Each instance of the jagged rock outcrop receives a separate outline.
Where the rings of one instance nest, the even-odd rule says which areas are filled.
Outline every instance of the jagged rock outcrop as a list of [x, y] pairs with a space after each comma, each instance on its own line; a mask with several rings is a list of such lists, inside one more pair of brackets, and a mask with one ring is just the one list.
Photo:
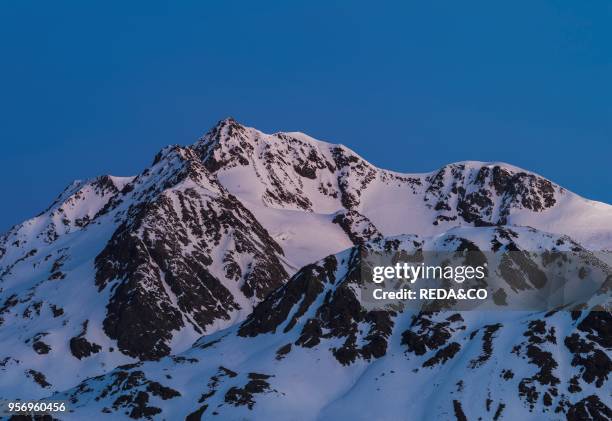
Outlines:
[[[510, 234], [497, 226], [454, 230], [441, 237], [421, 238], [406, 236], [369, 242], [302, 268], [285, 284], [270, 294], [241, 325], [202, 339], [177, 359], [168, 357], [148, 367], [133, 367], [134, 372], [146, 371], [148, 377], [159, 378], [162, 373], [172, 373], [165, 386], [186, 394], [167, 404], [157, 401], [161, 417], [181, 416], [193, 421], [210, 417], [265, 419], [287, 413], [302, 419], [368, 419], [376, 414], [380, 418], [395, 418], [408, 404], [415, 418], [432, 417], [439, 419], [501, 419], [520, 415], [527, 419], [578, 419], [604, 417], [611, 411], [608, 393], [610, 367], [608, 331], [610, 323], [610, 309], [583, 302], [582, 310], [522, 311], [413, 311], [398, 307], [394, 310], [371, 310], [362, 306], [359, 296], [364, 256], [377, 250], [412, 256], [424, 249], [459, 251], [468, 248], [473, 252], [504, 254], [510, 246], [519, 250], [538, 244], [560, 244], [561, 237], [517, 227]], [[73, 399], [77, 415], [91, 410], [90, 402], [99, 400], [108, 409], [112, 400], [99, 394], [100, 387], [87, 387], [91, 380], [66, 393]], [[602, 262], [587, 259], [575, 244], [567, 242], [558, 250], [586, 258], [584, 263], [596, 269], [607, 268]], [[385, 405], [373, 407], [364, 396], [384, 398]], [[527, 292], [512, 290], [508, 284], [508, 302]], [[146, 392], [146, 385], [139, 385], [129, 390], [134, 395]], [[116, 374], [112, 373], [97, 380], [102, 385], [113, 380]], [[536, 261], [543, 269], [546, 262]]]
[[[345, 146], [321, 142], [299, 132], [267, 134], [225, 118], [192, 146], [170, 146], [157, 153], [151, 165], [134, 177], [104, 176], [71, 184], [48, 209], [0, 237], [0, 397], [38, 399], [60, 390], [76, 407], [75, 417], [97, 416], [146, 418], [195, 419], [216, 415], [234, 417], [270, 416], [273, 408], [308, 419], [373, 417], [363, 396], [381, 393], [389, 403], [389, 414], [405, 413], [405, 404], [415, 392], [437, 390], [424, 401], [437, 418], [461, 417], [482, 419], [608, 416], [610, 363], [609, 310], [602, 298], [596, 305], [586, 300], [569, 309], [492, 317], [440, 308], [372, 310], [359, 302], [361, 258], [367, 249], [404, 250], [417, 255], [425, 250], [470, 250], [478, 260], [500, 255], [493, 305], [511, 309], [517, 296], [536, 295], [552, 285], [554, 270], [572, 265], [563, 256], [571, 252], [580, 263], [570, 287], [592, 278], [590, 270], [607, 270], [597, 252], [612, 249], [612, 206], [585, 200], [538, 175], [503, 163], [459, 162], [425, 174], [402, 174], [377, 168]], [[190, 390], [191, 378], [208, 381], [199, 391]], [[600, 298], [609, 292], [611, 274], [595, 295]], [[414, 408], [414, 417], [424, 416], [425, 406]], [[482, 400], [480, 411], [467, 403]], [[289, 387], [298, 376], [304, 380], [296, 387]]]

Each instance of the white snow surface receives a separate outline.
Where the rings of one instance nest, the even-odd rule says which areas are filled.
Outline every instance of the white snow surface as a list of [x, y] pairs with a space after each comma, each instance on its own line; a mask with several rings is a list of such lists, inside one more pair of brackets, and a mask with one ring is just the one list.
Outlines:
[[[477, 242], [493, 228], [477, 227], [459, 214], [457, 186], [467, 194], [485, 189], [491, 204], [475, 210], [494, 226], [504, 217], [503, 225], [520, 231], [533, 226], [539, 234], [521, 234], [533, 249], [541, 248], [545, 238], [570, 237], [586, 249], [608, 256], [612, 246], [612, 205], [585, 199], [533, 173], [505, 163], [468, 161], [452, 164], [430, 173], [400, 173], [377, 168], [344, 146], [319, 141], [299, 132], [267, 134], [226, 119], [191, 147], [166, 147], [161, 153], [166, 157], [135, 177], [105, 176], [70, 184], [46, 211], [16, 226], [0, 237], [0, 398], [22, 399], [67, 398], [83, 380], [92, 391], [81, 392], [72, 412], [61, 419], [119, 419], [127, 414], [100, 412], [113, 402], [94, 399], [119, 365], [139, 362], [118, 350], [116, 341], [106, 336], [103, 325], [112, 288], [98, 291], [94, 262], [121, 224], [129, 220], [131, 207], [166, 195], [176, 201], [175, 192], [191, 188], [202, 198], [234, 195], [282, 248], [281, 260], [289, 275], [331, 254], [345, 260], [353, 240], [334, 218], [350, 209], [362, 215], [383, 237], [415, 235], [433, 240], [453, 232]], [[511, 348], [525, 338], [521, 337], [529, 322], [544, 317], [533, 313], [462, 314], [467, 330], [453, 333], [453, 339], [462, 345], [460, 353], [450, 363], [434, 368], [422, 368], [422, 362], [435, 353], [407, 356], [401, 344], [401, 334], [410, 326], [412, 313], [397, 315], [385, 357], [342, 365], [329, 353], [339, 339], [330, 339], [311, 349], [294, 345], [285, 359], [275, 359], [277, 349], [298, 339], [300, 328], [250, 337], [237, 336], [239, 326], [260, 300], [246, 297], [235, 280], [226, 279], [222, 258], [237, 246], [229, 234], [210, 251], [214, 261], [209, 270], [229, 290], [242, 308], [206, 327], [204, 338], [189, 324], [172, 334], [172, 354], [197, 359], [197, 363], [178, 362], [171, 356], [139, 365], [146, 377], [179, 391], [181, 398], [167, 401], [153, 395], [149, 404], [164, 409], [159, 419], [181, 419], [198, 407], [197, 401], [221, 365], [239, 374], [235, 378], [222, 380], [209, 404], [208, 415], [216, 406], [224, 419], [382, 419], [453, 419], [452, 397], [460, 400], [466, 413], [493, 417], [482, 409], [484, 393], [490, 393], [494, 408], [503, 401], [505, 419], [542, 419], [542, 412], [529, 412], [517, 392], [519, 379], [537, 370], [517, 356], [508, 363]], [[529, 188], [550, 183], [554, 204], [540, 210], [529, 209], [534, 199], [546, 202], [540, 190], [527, 197], [524, 189], [511, 197], [508, 192], [497, 193], [490, 174], [500, 170], [510, 177], [532, 176], [523, 182]], [[257, 396], [254, 408], [225, 404], [223, 398], [232, 385], [246, 384], [250, 372], [270, 374], [270, 390]], [[465, 366], [480, 353], [482, 341], [468, 339], [471, 333], [495, 322], [504, 324], [494, 337], [494, 353], [484, 366], [470, 372]], [[86, 339], [101, 346], [101, 351], [80, 361], [70, 353], [69, 339], [78, 335], [87, 320]], [[567, 354], [548, 344], [560, 367], [556, 373], [566, 383], [576, 372]], [[201, 178], [176, 181], [173, 177], [194, 159], [202, 160]], [[551, 321], [560, 335], [570, 333], [577, 323], [567, 312]], [[298, 321], [298, 328], [317, 310], [324, 298], [323, 292]], [[505, 383], [498, 379], [500, 368], [513, 368], [516, 378]], [[38, 337], [52, 348], [47, 354], [38, 354], [32, 346]], [[43, 387], [33, 380], [29, 370], [43, 373], [50, 386]], [[601, 390], [587, 384], [577, 396], [601, 395]], [[244, 272], [252, 259], [246, 253], [238, 258]], [[167, 289], [168, 299], [176, 305], [176, 297]], [[486, 182], [479, 184], [478, 177], [487, 171]], [[609, 393], [601, 399], [612, 407]], [[547, 411], [549, 419], [564, 418]], [[439, 200], [449, 208], [436, 209]], [[186, 244], [184, 254], [193, 251]], [[342, 278], [342, 264], [336, 277]], [[202, 343], [215, 343], [204, 349]], [[460, 391], [456, 385], [465, 380]]]

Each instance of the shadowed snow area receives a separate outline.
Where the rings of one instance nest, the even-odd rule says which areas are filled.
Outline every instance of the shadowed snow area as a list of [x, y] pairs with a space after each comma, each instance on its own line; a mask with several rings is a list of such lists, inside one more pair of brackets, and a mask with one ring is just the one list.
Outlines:
[[[265, 134], [229, 118], [221, 121], [192, 146], [169, 146], [159, 151], [148, 168], [134, 177], [103, 176], [70, 184], [49, 208], [0, 236], [0, 398], [67, 400], [72, 413], [56, 414], [62, 419], [210, 419], [389, 419], [612, 419], [610, 388], [611, 359], [609, 291], [612, 280], [612, 206], [583, 198], [534, 173], [504, 163], [458, 162], [424, 174], [403, 174], [377, 168], [344, 146], [319, 141], [299, 132]], [[484, 253], [559, 251], [583, 256], [585, 270], [592, 266], [605, 275], [590, 299], [551, 311], [434, 312], [366, 309], [359, 303], [360, 257], [363, 250], [459, 250], [466, 245]], [[540, 286], [529, 277], [544, 261], [520, 261], [503, 289], [508, 301]]]

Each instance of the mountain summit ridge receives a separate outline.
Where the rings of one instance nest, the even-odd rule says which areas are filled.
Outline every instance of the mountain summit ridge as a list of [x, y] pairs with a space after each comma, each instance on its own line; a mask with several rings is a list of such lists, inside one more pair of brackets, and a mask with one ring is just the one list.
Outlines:
[[[269, 135], [240, 124], [233, 119], [227, 119], [220, 122], [192, 147], [200, 152], [205, 164], [231, 193], [255, 206], [255, 212], [263, 202], [264, 207], [297, 210], [329, 215], [349, 209], [366, 217], [386, 235], [407, 233], [432, 234], [459, 224], [503, 224], [530, 225], [546, 231], [572, 235], [592, 249], [607, 248], [612, 242], [612, 229], [609, 222], [612, 217], [612, 209], [609, 205], [584, 199], [540, 175], [503, 162], [462, 161], [445, 165], [429, 173], [402, 173], [378, 168], [347, 147], [317, 140], [306, 135], [294, 136], [287, 131]], [[388, 211], [382, 212], [378, 209], [382, 205], [398, 206], [401, 213], [414, 206], [415, 224], [389, 224]], [[565, 215], [555, 214], [560, 202], [564, 204]], [[428, 220], [422, 220], [418, 214], [428, 214], [434, 216]]]
[[[134, 177], [103, 176], [71, 184], [45, 212], [16, 226], [0, 237], [0, 343], [0, 395], [34, 399], [73, 388], [85, 378], [101, 376], [100, 381], [133, 376], [133, 389], [164, 400], [163, 378], [148, 379], [146, 371], [114, 368], [128, 363], [150, 367], [152, 372], [169, 364], [181, 364], [204, 345], [193, 345], [201, 336], [219, 337], [254, 325], [253, 319], [270, 306], [271, 295], [295, 306], [285, 287], [312, 300], [301, 314], [288, 312], [279, 323], [295, 323], [289, 348], [320, 348], [327, 340], [348, 341], [327, 364], [330, 370], [345, 373], [338, 367], [382, 359], [382, 342], [392, 348], [400, 345], [387, 329], [398, 323], [391, 317], [362, 313], [344, 287], [328, 291], [339, 295], [333, 303], [327, 302], [320, 285], [314, 278], [304, 284], [315, 289], [301, 291], [304, 274], [339, 279], [346, 275], [348, 251], [369, 244], [381, 244], [395, 236], [412, 236], [416, 241], [464, 235], [467, 242], [482, 236], [496, 236], [496, 230], [515, 232], [525, 246], [542, 240], [572, 242], [590, 252], [612, 249], [612, 206], [583, 199], [543, 177], [508, 164], [465, 161], [446, 165], [430, 173], [404, 174], [378, 168], [345, 146], [322, 142], [298, 132], [281, 132], [269, 135], [228, 118], [221, 121], [194, 144], [187, 146], [171, 145], [160, 150], [150, 166]], [[260, 346], [261, 336], [238, 335], [241, 346]], [[369, 339], [354, 330], [353, 323], [370, 325], [372, 335]], [[291, 350], [275, 351], [272, 360], [281, 361]], [[141, 408], [133, 395], [122, 408]], [[239, 385], [228, 401], [242, 401]], [[182, 384], [171, 389], [190, 396]], [[567, 329], [575, 328], [576, 320], [562, 322]], [[338, 325], [329, 317], [350, 317]], [[264, 379], [247, 377], [245, 383], [256, 382]], [[232, 338], [223, 349], [234, 346]], [[85, 396], [84, 390], [69, 393]], [[234, 378], [221, 369], [223, 377]]]

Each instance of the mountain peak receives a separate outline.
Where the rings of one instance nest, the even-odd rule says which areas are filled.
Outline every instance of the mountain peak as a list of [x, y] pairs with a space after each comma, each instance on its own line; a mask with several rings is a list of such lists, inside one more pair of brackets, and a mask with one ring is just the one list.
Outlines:
[[[33, 399], [73, 387], [84, 378], [97, 376], [70, 392], [85, 413], [93, 408], [82, 398], [105, 382], [99, 401], [111, 399], [107, 409], [120, 410], [115, 404], [159, 393], [181, 399], [180, 411], [192, 406], [195, 393], [184, 393], [185, 378], [213, 378], [214, 390], [227, 390], [212, 397], [213, 390], [202, 390], [206, 403], [218, 411], [234, 411], [235, 397], [261, 383], [221, 384], [222, 376], [207, 370], [232, 361], [234, 349], [248, 357], [248, 365], [233, 364], [225, 381], [260, 381], [269, 369], [253, 362], [262, 360], [246, 353], [260, 347], [253, 337], [266, 333], [266, 361], [295, 364], [298, 375], [305, 372], [300, 364], [306, 354], [323, 363], [317, 376], [333, 367], [344, 375], [377, 359], [394, 367], [407, 363], [405, 372], [429, 373], [469, 360], [476, 349], [497, 350], [489, 357], [507, 359], [509, 353], [494, 347], [493, 334], [505, 335], [500, 343], [517, 345], [516, 364], [526, 363], [541, 337], [520, 335], [524, 318], [501, 327], [502, 319], [487, 327], [476, 319], [421, 314], [415, 323], [406, 316], [363, 312], [354, 292], [360, 248], [404, 244], [411, 253], [415, 247], [448, 250], [467, 240], [484, 252], [514, 246], [525, 251], [548, 249], [551, 253], [582, 246], [594, 251], [609, 249], [612, 242], [612, 206], [587, 202], [534, 173], [499, 162], [462, 161], [423, 174], [403, 174], [378, 168], [345, 146], [320, 141], [300, 132], [265, 133], [226, 117], [192, 146], [170, 145], [160, 150], [152, 164], [134, 177], [104, 176], [71, 184], [47, 212], [22, 224], [0, 238], [0, 395]], [[578, 345], [576, 336], [558, 336], [560, 361], [591, 358], [580, 351], [567, 354], [566, 337], [578, 349], [595, 349], [593, 344]], [[453, 386], [461, 380], [481, 396], [489, 396], [477, 379], [507, 376], [497, 371], [450, 379]], [[548, 387], [535, 377], [518, 377], [535, 367], [516, 366], [516, 383], [524, 384], [527, 397], [543, 392], [531, 388]], [[605, 372], [598, 387], [589, 379], [579, 384], [586, 394], [604, 390]], [[286, 380], [284, 369], [269, 376], [277, 391]], [[568, 385], [575, 388], [579, 381], [559, 377], [559, 399]], [[150, 374], [176, 387], [177, 392], [144, 378]], [[573, 323], [559, 313], [543, 318], [558, 323]], [[389, 372], [370, 380], [377, 384], [397, 378]], [[202, 335], [207, 335], [206, 344], [190, 345]], [[346, 395], [343, 384], [329, 395]], [[165, 406], [163, 417], [173, 420], [179, 412], [168, 413]], [[174, 368], [172, 378], [163, 375], [169, 364]], [[165, 355], [186, 350], [190, 357]], [[164, 362], [142, 364], [137, 361], [160, 359]], [[320, 388], [319, 380], [307, 380], [313, 388]], [[571, 364], [576, 380], [582, 369]], [[429, 342], [429, 332], [441, 341]], [[469, 362], [469, 371], [482, 365]], [[518, 331], [519, 343], [510, 342]], [[334, 401], [320, 403], [331, 409]], [[384, 390], [399, 390], [394, 383]], [[121, 396], [107, 392], [114, 387]], [[591, 335], [586, 326], [582, 336]]]
[[202, 138], [200, 138], [196, 144], [197, 145], [204, 143], [219, 142], [227, 139], [244, 132], [247, 128], [230, 116], [218, 121]]

